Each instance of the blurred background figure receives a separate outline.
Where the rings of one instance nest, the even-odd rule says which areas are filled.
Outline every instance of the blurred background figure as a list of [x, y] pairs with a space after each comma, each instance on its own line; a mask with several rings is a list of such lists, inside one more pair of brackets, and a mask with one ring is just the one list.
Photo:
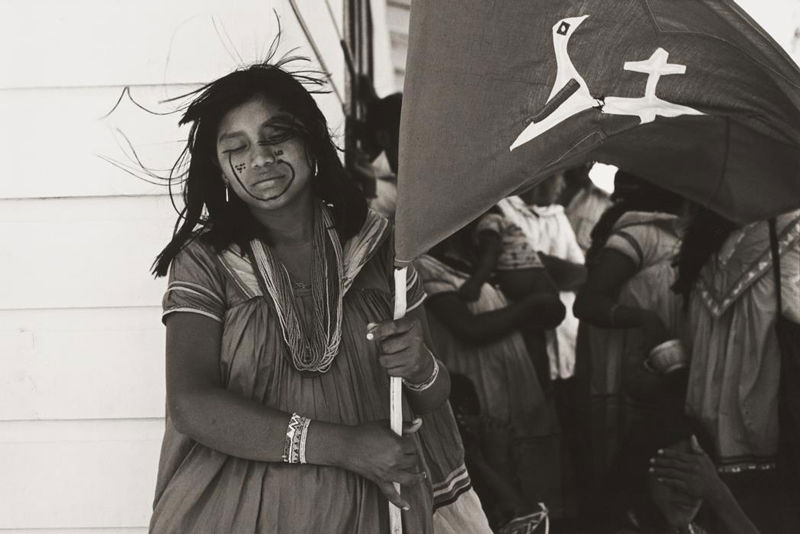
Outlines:
[[[353, 169], [355, 174], [361, 178], [371, 208], [386, 217], [392, 219], [396, 208], [398, 161], [400, 121], [402, 102], [402, 94], [397, 92], [380, 99], [368, 91], [371, 96], [367, 99], [365, 120], [359, 127], [362, 147], [355, 155]], [[369, 86], [369, 79], [362, 78], [362, 84]]]
[[591, 421], [591, 452], [585, 447], [582, 464], [599, 483], [606, 477], [619, 451], [620, 444], [633, 425], [644, 417], [642, 400], [648, 396], [648, 375], [642, 364], [656, 345], [679, 336], [681, 319], [679, 299], [670, 291], [675, 279], [672, 263], [680, 245], [681, 227], [679, 215], [683, 209], [684, 199], [620, 170], [616, 176], [615, 203], [602, 217], [592, 233], [592, 245], [587, 256], [588, 278], [578, 295], [574, 310], [581, 321], [581, 334], [578, 343], [580, 374], [583, 421]]
[[[781, 398], [797, 390], [797, 384], [787, 382], [781, 375], [791, 367], [784, 364], [800, 358], [796, 347], [780, 346], [776, 325], [797, 330], [800, 318], [800, 211], [784, 214], [775, 220], [775, 255], [771, 252], [770, 223], [764, 221], [740, 227], [705, 209], [694, 209], [677, 260], [678, 275], [674, 288], [681, 297], [687, 314], [685, 343], [692, 353], [686, 407], [687, 413], [698, 420], [710, 438], [709, 452], [745, 511], [763, 532], [797, 532], [797, 501], [787, 504], [780, 466], [781, 432], [790, 430], [786, 425], [798, 414], [779, 409]], [[773, 270], [773, 261], [779, 261], [780, 277]]]
[[593, 183], [588, 174], [593, 164], [586, 164], [563, 172], [564, 188], [557, 202], [564, 206], [566, 215], [574, 231], [578, 243], [585, 255], [591, 244], [591, 232], [604, 212], [612, 205], [612, 201], [608, 193]]
[[564, 439], [563, 444], [565, 448], [564, 483], [568, 495], [569, 509], [568, 515], [572, 515], [575, 502], [574, 463], [571, 459], [577, 455], [577, 449], [582, 447], [578, 430], [575, 387], [576, 344], [578, 329], [578, 321], [572, 310], [576, 291], [585, 281], [584, 255], [563, 207], [556, 202], [564, 192], [565, 183], [563, 174], [557, 174], [543, 182], [522, 196], [505, 198], [498, 205], [504, 216], [523, 231], [531, 248], [537, 252], [547, 270], [559, 289], [559, 296], [566, 309], [565, 317], [556, 328], [545, 333], [545, 353], [547, 357], [547, 373], [542, 379], [547, 382], [546, 391], [555, 402]]
[[[576, 451], [580, 484], [584, 490], [601, 492], [619, 456], [619, 448], [633, 426], [648, 416], [648, 407], [653, 405], [653, 375], [647, 372], [643, 365], [651, 350], [662, 342], [679, 337], [681, 320], [679, 299], [670, 291], [675, 279], [672, 263], [680, 245], [683, 199], [623, 171], [618, 171], [616, 177], [615, 204], [605, 212], [592, 233], [592, 244], [587, 257], [588, 277], [576, 300], [574, 311], [581, 321], [581, 330], [578, 342], [578, 417], [583, 446], [582, 451]], [[582, 502], [587, 505], [596, 500], [584, 492]]]
[[[528, 238], [531, 247], [540, 254], [545, 265], [556, 280], [561, 278], [559, 271], [574, 270], [584, 263], [584, 256], [562, 206], [555, 203], [564, 190], [564, 179], [561, 173], [543, 182], [524, 195], [517, 197], [509, 197], [501, 201], [498, 206], [506, 218], [521, 229]], [[560, 297], [567, 311], [564, 320], [555, 328], [555, 332], [548, 334], [547, 349], [549, 364], [549, 379], [554, 380], [559, 378], [568, 379], [574, 374], [575, 346], [578, 323], [571, 310], [574, 300], [574, 288], [561, 287]]]
[[[497, 288], [487, 283], [480, 286], [478, 299], [468, 303], [459, 295], [459, 291], [473, 273], [476, 254], [473, 235], [474, 225], [470, 226], [446, 240], [416, 262], [428, 298], [426, 306], [430, 314], [430, 328], [438, 354], [443, 354], [448, 369], [467, 378], [474, 386], [481, 414], [480, 424], [467, 429], [467, 441], [474, 444], [476, 432], [480, 437], [482, 457], [472, 458], [480, 467], [483, 460], [522, 497], [523, 513], [537, 512], [539, 501], [556, 511], [560, 509], [562, 476], [559, 427], [553, 405], [545, 397], [519, 330], [529, 328], [551, 328], [561, 320], [565, 310], [553, 295], [532, 294], [511, 304]], [[489, 512], [495, 529], [509, 518], [503, 507], [514, 506], [514, 500]], [[498, 496], [484, 491], [480, 499], [496, 503]], [[468, 466], [470, 459], [471, 444], [466, 444]]]
[[506, 444], [510, 438], [508, 426], [498, 420], [483, 414], [477, 392], [473, 383], [465, 376], [457, 374], [453, 376], [450, 400], [457, 418], [458, 426], [465, 447], [467, 464], [475, 489], [481, 497], [481, 503], [491, 524], [497, 526], [506, 524], [512, 520], [529, 514], [532, 507], [522, 494], [512, 473], [498, 469], [497, 463], [493, 458], [498, 452], [497, 444]]
[[597, 522], [594, 532], [615, 532], [619, 534], [665, 534], [670, 533], [693, 534], [760, 534], [758, 530], [746, 515], [725, 483], [720, 477], [711, 459], [704, 451], [690, 421], [674, 408], [638, 425], [623, 446], [620, 465], [614, 483], [609, 486], [616, 503], [609, 508], [611, 514]]
[[[459, 288], [459, 293], [466, 302], [471, 302], [477, 299], [484, 283], [493, 280], [509, 301], [515, 302], [537, 295], [551, 298], [551, 311], [564, 316], [565, 308], [559, 298], [558, 289], [546, 269], [539, 255], [522, 229], [505, 216], [499, 208], [495, 208], [478, 219], [475, 229], [474, 243], [477, 248], [477, 255], [470, 278]], [[550, 385], [550, 367], [547, 351], [547, 330], [530, 327], [521, 329], [528, 351], [543, 389], [548, 389]]]

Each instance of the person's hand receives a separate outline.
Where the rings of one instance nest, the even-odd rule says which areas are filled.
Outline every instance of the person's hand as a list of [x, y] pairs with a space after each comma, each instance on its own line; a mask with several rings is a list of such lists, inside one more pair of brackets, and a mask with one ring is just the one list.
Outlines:
[[649, 311], [644, 314], [642, 323], [643, 339], [645, 354], [649, 354], [650, 351], [658, 345], [666, 341], [672, 337], [669, 331], [661, 318], [655, 312]]
[[474, 282], [472, 278], [470, 278], [462, 284], [459, 288], [457, 292], [460, 298], [465, 302], [474, 302], [478, 300], [480, 296], [481, 290], [481, 284]]
[[413, 423], [404, 423], [403, 436], [398, 436], [392, 432], [385, 422], [376, 422], [353, 427], [343, 467], [374, 482], [389, 501], [404, 510], [410, 509], [409, 505], [394, 488], [394, 482], [408, 487], [419, 483], [428, 477], [421, 467], [413, 437], [422, 424], [421, 419], [417, 419]]
[[656, 478], [659, 483], [696, 498], [709, 499], [717, 493], [723, 483], [719, 477], [714, 463], [702, 449], [694, 435], [690, 441], [691, 452], [682, 452], [669, 449], [661, 449], [656, 457], [651, 459], [650, 475]]
[[430, 378], [434, 370], [434, 362], [433, 355], [425, 345], [422, 325], [418, 320], [407, 318], [368, 325], [367, 339], [376, 341], [378, 348], [379, 363], [387, 372], [390, 376], [403, 378], [412, 383], [417, 384], [422, 383]]

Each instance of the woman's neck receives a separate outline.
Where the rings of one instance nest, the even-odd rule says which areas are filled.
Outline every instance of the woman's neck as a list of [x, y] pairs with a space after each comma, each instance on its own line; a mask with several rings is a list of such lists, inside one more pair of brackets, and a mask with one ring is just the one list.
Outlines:
[[253, 216], [265, 229], [272, 244], [277, 246], [288, 245], [312, 241], [314, 233], [314, 199], [310, 193], [299, 197], [297, 201], [275, 210], [251, 210]]

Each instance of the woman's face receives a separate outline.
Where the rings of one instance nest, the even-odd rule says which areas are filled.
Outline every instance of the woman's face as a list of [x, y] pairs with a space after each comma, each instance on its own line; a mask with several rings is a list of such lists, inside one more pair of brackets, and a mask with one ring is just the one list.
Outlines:
[[[652, 477], [648, 477], [648, 487], [651, 498], [671, 527], [676, 528], [685, 528], [694, 520], [702, 504], [702, 500], [664, 485], [660, 483]], [[683, 441], [675, 445], [666, 448], [685, 452], [690, 452], [689, 441]]]
[[264, 97], [257, 96], [229, 111], [223, 118], [218, 129], [216, 145], [217, 159], [225, 181], [233, 192], [252, 209], [272, 211], [281, 209], [309, 196], [313, 163], [304, 143], [297, 131], [297, 122], [292, 116]]

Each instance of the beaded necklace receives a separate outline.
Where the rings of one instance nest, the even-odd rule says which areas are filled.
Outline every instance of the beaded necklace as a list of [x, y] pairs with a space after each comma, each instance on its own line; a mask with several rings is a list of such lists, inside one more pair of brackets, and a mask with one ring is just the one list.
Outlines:
[[[286, 268], [260, 240], [252, 239], [250, 245], [256, 276], [264, 294], [271, 298], [280, 324], [283, 339], [288, 347], [294, 367], [301, 372], [324, 373], [329, 370], [339, 349], [341, 337], [344, 286], [343, 273], [343, 256], [341, 244], [330, 214], [320, 203], [314, 208], [314, 233], [311, 266], [311, 289], [313, 304], [311, 324], [304, 328], [297, 307], [293, 284]], [[334, 272], [329, 271], [333, 262]]]

